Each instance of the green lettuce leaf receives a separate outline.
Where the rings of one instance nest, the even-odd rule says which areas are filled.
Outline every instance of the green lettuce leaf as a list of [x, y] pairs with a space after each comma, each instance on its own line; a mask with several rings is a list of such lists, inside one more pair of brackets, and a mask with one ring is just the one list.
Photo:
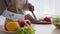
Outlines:
[[35, 30], [30, 26], [23, 26], [25, 27], [21, 27], [16, 30], [17, 33], [20, 34], [35, 34]]

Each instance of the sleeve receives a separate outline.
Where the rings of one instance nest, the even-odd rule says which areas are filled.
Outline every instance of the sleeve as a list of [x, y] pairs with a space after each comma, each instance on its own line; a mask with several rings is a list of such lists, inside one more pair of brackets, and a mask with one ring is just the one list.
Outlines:
[[28, 4], [29, 4], [28, 0], [26, 0], [25, 8], [23, 9], [28, 10]]
[[2, 14], [7, 7], [11, 1], [12, 0], [0, 0], [0, 16]]
[[28, 0], [26, 0], [26, 10], [28, 10], [28, 4], [29, 4]]
[[11, 3], [11, 0], [5, 0], [5, 3], [8, 7], [9, 3]]
[[3, 13], [6, 8], [6, 6], [4, 0], [0, 0], [0, 15]]

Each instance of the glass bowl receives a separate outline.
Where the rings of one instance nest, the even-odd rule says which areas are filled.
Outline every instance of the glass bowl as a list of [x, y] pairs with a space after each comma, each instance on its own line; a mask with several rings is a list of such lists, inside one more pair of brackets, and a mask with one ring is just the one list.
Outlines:
[[53, 18], [52, 19], [53, 24], [55, 27], [60, 29], [60, 17], [55, 17]]

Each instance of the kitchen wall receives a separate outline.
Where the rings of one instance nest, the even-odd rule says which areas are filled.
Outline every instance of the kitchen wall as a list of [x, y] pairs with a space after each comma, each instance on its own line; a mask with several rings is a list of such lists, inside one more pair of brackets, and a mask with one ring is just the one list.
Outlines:
[[[39, 18], [46, 16], [54, 17], [55, 16], [60, 16], [60, 0], [29, 0], [29, 2], [33, 4], [35, 7], [35, 11], [34, 12], [38, 19]], [[29, 11], [28, 13], [30, 13], [32, 15]]]
[[57, 16], [60, 16], [60, 0], [55, 0], [55, 12]]

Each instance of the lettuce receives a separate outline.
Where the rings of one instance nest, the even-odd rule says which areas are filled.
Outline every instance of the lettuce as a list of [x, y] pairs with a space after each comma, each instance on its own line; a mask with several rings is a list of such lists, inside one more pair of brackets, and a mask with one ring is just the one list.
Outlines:
[[30, 26], [25, 26], [24, 27], [20, 27], [15, 31], [19, 34], [35, 34], [35, 30]]

